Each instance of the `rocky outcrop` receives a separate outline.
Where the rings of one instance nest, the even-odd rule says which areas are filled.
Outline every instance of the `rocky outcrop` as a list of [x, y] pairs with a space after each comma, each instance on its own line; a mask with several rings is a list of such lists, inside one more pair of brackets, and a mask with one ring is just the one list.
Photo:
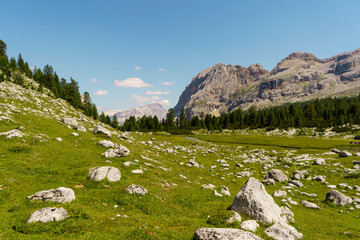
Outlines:
[[263, 240], [260, 237], [252, 233], [238, 229], [222, 228], [201, 228], [195, 231], [195, 239], [200, 240], [234, 240], [232, 239], [241, 240]]
[[360, 48], [351, 52], [344, 53], [330, 58], [321, 60], [309, 53], [296, 52], [291, 54], [279, 62], [271, 72], [264, 70], [261, 64], [251, 65], [247, 68], [239, 65], [226, 65], [219, 63], [202, 71], [193, 78], [191, 82], [182, 93], [177, 104], [174, 108], [175, 113], [177, 116], [183, 107], [189, 119], [194, 116], [199, 116], [202, 112], [205, 114], [212, 114], [217, 116], [223, 112], [228, 112], [237, 108], [247, 108], [251, 106], [256, 106], [261, 107], [265, 106], [278, 105], [287, 102], [292, 102], [306, 100], [317, 97], [324, 97], [330, 95], [345, 95], [347, 92], [360, 86]]

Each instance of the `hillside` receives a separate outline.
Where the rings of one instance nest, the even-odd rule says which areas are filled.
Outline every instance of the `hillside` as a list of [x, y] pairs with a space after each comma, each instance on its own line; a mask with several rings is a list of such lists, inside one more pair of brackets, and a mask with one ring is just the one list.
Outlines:
[[202, 113], [218, 116], [223, 112], [228, 112], [238, 108], [246, 109], [252, 106], [260, 107], [278, 105], [283, 103], [300, 101], [329, 96], [342, 96], [357, 93], [360, 86], [360, 49], [356, 49], [355, 51], [343, 53], [326, 59], [320, 59], [309, 53], [294, 52], [279, 62], [272, 71], [265, 70], [260, 64], [252, 65], [247, 68], [239, 65], [226, 65], [219, 63], [209, 68], [202, 71], [193, 78], [191, 82], [185, 89], [180, 96], [177, 105], [174, 107], [175, 115], [180, 114], [180, 109], [184, 108], [188, 118], [198, 116]]
[[[360, 227], [357, 223], [359, 214], [358, 183], [359, 173], [358, 156], [339, 158], [327, 149], [336, 147], [356, 153], [358, 148], [349, 148], [348, 140], [335, 138], [331, 139], [320, 139], [304, 137], [282, 137], [255, 135], [225, 131], [221, 134], [207, 134], [201, 131], [192, 139], [160, 133], [121, 133], [103, 124], [111, 132], [111, 137], [90, 132], [102, 123], [91, 119], [71, 106], [67, 102], [9, 82], [1, 82], [0, 87], [0, 172], [0, 206], [3, 211], [0, 217], [0, 239], [37, 239], [41, 238], [62, 239], [192, 239], [196, 230], [204, 227], [240, 229], [240, 222], [226, 223], [234, 212], [227, 210], [232, 204], [236, 195], [250, 176], [262, 181], [271, 169], [281, 169], [289, 180], [266, 186], [266, 192], [272, 195], [275, 190], [283, 190], [288, 197], [273, 197], [275, 203], [282, 207], [287, 206], [294, 214], [295, 223], [288, 223], [307, 239], [338, 239], [359, 238]], [[59, 203], [26, 198], [42, 190], [56, 189], [60, 187], [73, 189], [76, 199], [68, 203]], [[44, 223], [26, 223], [33, 212], [46, 207], [58, 207], [67, 211], [68, 216], [66, 220]], [[88, 177], [90, 169], [102, 166], [110, 166], [121, 170], [121, 180], [114, 182], [108, 180], [94, 181]], [[330, 186], [353, 198], [354, 205], [339, 206], [324, 200]], [[109, 150], [98, 143], [104, 139], [129, 149], [131, 154], [118, 158], [106, 158], [103, 154]], [[266, 233], [271, 225], [258, 221], [259, 226], [254, 233], [264, 239], [271, 239]], [[144, 195], [133, 195], [126, 190], [132, 183], [146, 188], [148, 193]], [[296, 181], [293, 172], [306, 169], [306, 177]], [[303, 206], [302, 199], [315, 204], [321, 209], [310, 209]], [[241, 213], [242, 223], [251, 218], [247, 214]], [[240, 234], [255, 237], [250, 232], [238, 230]], [[316, 159], [321, 165], [311, 165]], [[64, 118], [77, 121], [63, 121]], [[79, 126], [80, 132], [72, 126]], [[196, 234], [201, 240], [201, 232]]]

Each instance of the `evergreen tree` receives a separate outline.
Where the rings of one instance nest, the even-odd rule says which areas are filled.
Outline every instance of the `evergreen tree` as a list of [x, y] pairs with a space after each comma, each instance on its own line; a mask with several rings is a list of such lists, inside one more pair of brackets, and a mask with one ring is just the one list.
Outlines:
[[0, 55], [2, 56], [6, 56], [7, 46], [4, 41], [3, 42], [0, 38]]
[[116, 129], [120, 126], [119, 125], [116, 115], [117, 114], [114, 114], [111, 124], [112, 127]]

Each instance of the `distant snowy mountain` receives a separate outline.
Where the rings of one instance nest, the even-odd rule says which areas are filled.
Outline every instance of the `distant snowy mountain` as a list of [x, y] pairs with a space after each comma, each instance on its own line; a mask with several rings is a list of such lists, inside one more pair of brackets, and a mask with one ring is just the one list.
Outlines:
[[115, 114], [120, 124], [123, 124], [127, 118], [131, 117], [129, 116], [141, 117], [145, 115], [148, 116], [155, 116], [155, 115], [161, 120], [166, 118], [167, 111], [161, 104], [157, 103], [152, 103], [147, 105], [138, 107], [134, 107], [130, 109], [119, 112]]

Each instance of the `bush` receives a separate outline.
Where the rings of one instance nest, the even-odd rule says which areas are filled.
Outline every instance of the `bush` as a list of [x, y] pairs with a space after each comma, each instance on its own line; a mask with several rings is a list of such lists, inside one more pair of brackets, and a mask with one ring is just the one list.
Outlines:
[[189, 129], [171, 129], [173, 130], [168, 130], [167, 132], [173, 135], [193, 135], [193, 132]]
[[360, 135], [355, 135], [354, 138], [356, 140], [360, 140]]

